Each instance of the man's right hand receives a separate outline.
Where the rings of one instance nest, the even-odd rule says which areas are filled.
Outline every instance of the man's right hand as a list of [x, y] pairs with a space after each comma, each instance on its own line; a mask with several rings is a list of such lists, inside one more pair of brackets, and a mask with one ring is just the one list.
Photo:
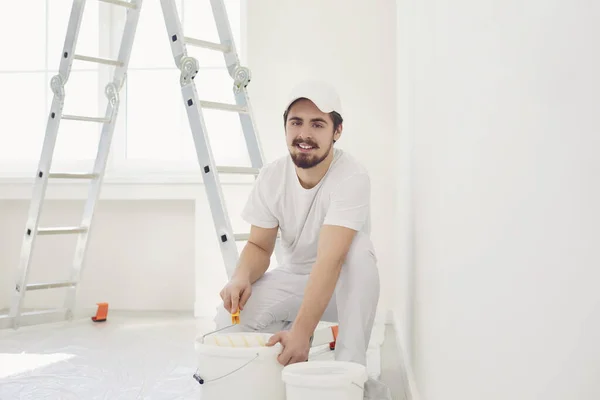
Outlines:
[[225, 308], [232, 314], [238, 310], [242, 311], [251, 294], [252, 287], [250, 279], [241, 277], [233, 277], [228, 284], [224, 287], [220, 293]]

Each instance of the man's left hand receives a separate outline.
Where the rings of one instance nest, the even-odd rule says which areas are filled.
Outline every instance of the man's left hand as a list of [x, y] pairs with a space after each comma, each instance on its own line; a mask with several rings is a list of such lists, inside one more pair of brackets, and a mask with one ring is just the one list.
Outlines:
[[267, 346], [272, 346], [278, 343], [282, 343], [283, 349], [278, 358], [279, 363], [285, 366], [294, 363], [307, 361], [310, 349], [310, 337], [305, 337], [307, 336], [292, 330], [290, 331], [282, 331], [273, 335], [267, 343]]

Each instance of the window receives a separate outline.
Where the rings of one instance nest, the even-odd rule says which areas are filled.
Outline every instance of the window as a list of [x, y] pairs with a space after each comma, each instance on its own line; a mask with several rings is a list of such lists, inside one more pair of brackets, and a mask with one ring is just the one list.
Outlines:
[[[49, 84], [51, 77], [57, 73], [68, 23], [70, 5], [66, 2], [53, 2], [42, 0], [30, 2], [13, 2], [3, 7], [11, 9], [0, 13], [0, 33], [4, 39], [0, 43], [0, 51], [5, 55], [0, 62], [0, 81], [4, 94], [2, 102], [4, 128], [0, 133], [0, 174], [5, 175], [20, 175], [33, 173], [38, 163], [45, 133], [47, 118], [53, 95]], [[98, 103], [98, 68], [89, 64], [74, 64], [69, 81], [68, 94], [64, 107], [66, 113], [97, 113]], [[99, 137], [93, 126], [81, 126], [63, 123], [56, 144], [53, 162], [60, 164], [72, 160], [75, 155], [91, 155], [94, 150], [94, 140]], [[98, 51], [98, 4], [90, 2], [82, 23], [79, 44], [91, 52]], [[26, 25], [19, 16], [27, 17]]]
[[[120, 93], [120, 106], [107, 169], [107, 176], [189, 172], [199, 170], [194, 144], [179, 86], [179, 72], [173, 59], [159, 0], [143, 2], [125, 83]], [[5, 90], [3, 102], [6, 117], [4, 130], [0, 131], [0, 175], [31, 176], [38, 163], [53, 95], [49, 80], [57, 73], [70, 15], [72, 2], [62, 1], [36, 0], [32, 2], [11, 2], [11, 12], [0, 13], [0, 31], [5, 38], [15, 37], [14, 41], [2, 40], [0, 48], [6, 56], [0, 63], [0, 82]], [[124, 8], [94, 1], [87, 1], [76, 50], [77, 54], [115, 59], [118, 54], [126, 13]], [[64, 114], [103, 117], [107, 103], [103, 90], [112, 77], [114, 67], [75, 60], [65, 90], [66, 94]], [[66, 171], [91, 169], [95, 157], [102, 124], [61, 120], [52, 169]], [[237, 113], [204, 110], [205, 120], [216, 162], [221, 165], [250, 165]], [[233, 103], [232, 79], [226, 71], [222, 53], [188, 46], [188, 54], [198, 59], [201, 68], [195, 80], [200, 99]], [[219, 40], [209, 0], [175, 0], [186, 36], [215, 42]], [[241, 0], [224, 0], [237, 49], [243, 61], [241, 34], [242, 17]], [[23, 22], [14, 15], [27, 16], [27, 29], [22, 29]]]

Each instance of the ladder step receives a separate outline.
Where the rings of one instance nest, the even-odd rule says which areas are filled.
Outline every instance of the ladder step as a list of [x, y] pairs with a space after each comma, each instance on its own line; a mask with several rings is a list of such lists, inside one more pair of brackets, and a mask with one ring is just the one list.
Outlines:
[[39, 236], [40, 235], [50, 235], [69, 234], [84, 233], [89, 230], [85, 227], [55, 227], [53, 228], [39, 228], [37, 232]]
[[64, 115], [63, 114], [62, 119], [69, 120], [86, 121], [93, 122], [106, 123], [110, 122], [110, 119], [98, 117], [90, 117], [80, 116], [68, 115]]
[[222, 103], [206, 101], [200, 101], [200, 105], [205, 108], [222, 110], [223, 111], [232, 111], [240, 113], [248, 113], [248, 109], [242, 106], [240, 106], [233, 104]]
[[259, 168], [247, 167], [224, 166], [217, 166], [216, 168], [219, 173], [241, 174], [258, 175], [260, 170]]
[[[67, 310], [63, 308], [53, 309], [37, 311], [30, 311], [21, 313], [20, 326], [29, 326], [37, 324], [55, 322], [64, 320]], [[12, 327], [13, 322], [13, 318], [8, 315], [0, 315], [0, 329], [4, 329]]]
[[[244, 233], [240, 234], [233, 234], [235, 242], [236, 241], [245, 241], [249, 240], [250, 234], [251, 233]], [[279, 231], [276, 238], [280, 239], [281, 236]]]
[[74, 59], [83, 61], [94, 62], [101, 64], [110, 65], [112, 65], [120, 67], [124, 66], [124, 63], [120, 61], [116, 60], [107, 59], [94, 57], [86, 56], [75, 54], [73, 57]]
[[226, 53], [230, 51], [230, 47], [219, 43], [210, 42], [193, 38], [188, 37], [184, 37], [184, 42], [187, 44], [198, 47], [210, 49], [220, 51]]
[[245, 233], [241, 234], [234, 234], [234, 237], [235, 241], [246, 241], [249, 239], [250, 235], [249, 233]]
[[49, 289], [54, 288], [71, 287], [76, 286], [76, 282], [64, 281], [62, 282], [44, 283], [40, 283], [30, 284], [26, 285], [26, 290], [32, 290]]
[[51, 173], [47, 176], [50, 178], [59, 179], [94, 179], [98, 177], [98, 174], [92, 173]]
[[101, 2], [107, 3], [115, 5], [121, 6], [132, 9], [136, 9], [138, 7], [134, 4], [130, 3], [126, 1], [116, 0], [98, 0]]

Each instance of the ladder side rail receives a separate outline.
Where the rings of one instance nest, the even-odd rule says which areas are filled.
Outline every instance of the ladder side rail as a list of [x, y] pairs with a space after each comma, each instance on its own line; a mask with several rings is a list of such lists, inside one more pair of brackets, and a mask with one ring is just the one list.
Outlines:
[[213, 218], [213, 222], [228, 278], [232, 276], [237, 265], [239, 255], [232, 228], [225, 204], [225, 200], [211, 146], [198, 94], [193, 80], [199, 69], [198, 61], [192, 57], [188, 57], [185, 43], [183, 30], [174, 0], [161, 0], [161, 4], [168, 37], [175, 63], [181, 71], [180, 83], [183, 103], [187, 114], [196, 150], [199, 166], [201, 170], [206, 193]]
[[251, 164], [255, 168], [262, 168], [264, 163], [264, 158], [262, 145], [260, 141], [256, 124], [253, 118], [253, 113], [247, 88], [248, 85], [251, 80], [251, 71], [246, 67], [241, 66], [238, 54], [236, 48], [224, 0], [210, 0], [212, 10], [221, 44], [228, 47], [231, 50], [223, 53], [224, 60], [230, 75], [234, 80], [233, 90], [236, 104], [247, 109], [247, 113], [244, 114], [240, 113], [239, 117]]
[[[219, 38], [222, 45], [228, 47], [229, 51], [223, 53], [224, 61], [230, 75], [234, 80], [233, 91], [236, 105], [246, 108], [246, 113], [240, 113], [238, 114], [251, 165], [254, 168], [261, 169], [265, 162], [264, 149], [258, 132], [258, 128], [254, 117], [254, 113], [247, 87], [251, 80], [251, 72], [249, 68], [241, 66], [227, 11], [224, 0], [210, 0]], [[283, 262], [283, 256], [280, 238], [277, 239], [274, 251], [278, 262]]]
[[227, 211], [225, 199], [210, 146], [205, 123], [201, 108], [197, 106], [198, 98], [195, 87], [192, 83], [182, 87], [182, 93], [187, 111], [188, 118], [191, 128], [207, 197], [213, 218], [213, 222], [228, 278], [232, 277], [238, 262], [239, 255], [232, 226]]
[[71, 71], [82, 21], [86, 3], [87, 0], [73, 0], [73, 1], [63, 48], [59, 65], [59, 71], [58, 75], [64, 79], [63, 84], [66, 84], [70, 76]]
[[210, 0], [211, 7], [217, 31], [221, 44], [229, 49], [229, 52], [223, 52], [225, 64], [231, 77], [234, 78], [236, 69], [240, 64], [239, 57], [231, 28], [230, 22], [224, 0]]

